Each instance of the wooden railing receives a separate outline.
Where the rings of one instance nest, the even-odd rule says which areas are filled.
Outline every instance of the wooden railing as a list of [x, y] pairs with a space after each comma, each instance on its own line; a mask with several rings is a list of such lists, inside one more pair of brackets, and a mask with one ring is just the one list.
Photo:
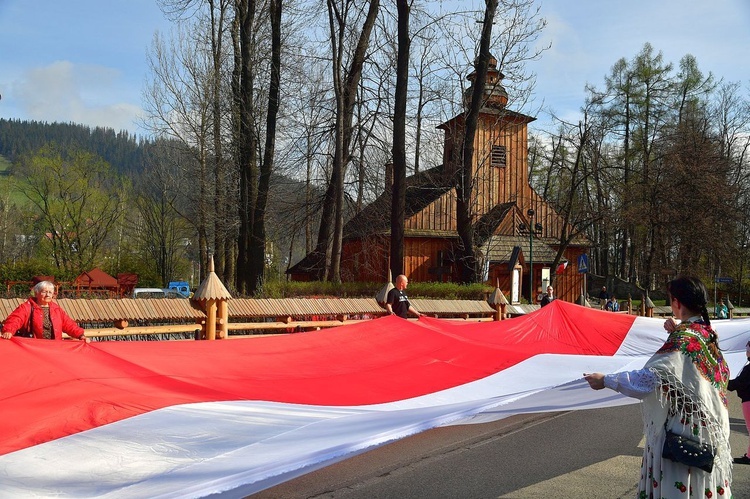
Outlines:
[[[85, 328], [87, 337], [98, 339], [132, 339], [141, 338], [200, 339], [205, 331], [206, 315], [200, 303], [184, 299], [73, 299], [65, 298], [56, 301], [78, 324]], [[387, 313], [374, 299], [364, 298], [289, 298], [285, 299], [232, 299], [228, 300], [230, 338], [308, 331], [365, 321], [383, 316]], [[481, 321], [492, 320], [495, 310], [482, 300], [451, 300], [413, 299], [412, 304], [423, 314], [434, 317]], [[0, 322], [4, 320], [24, 299], [0, 299]]]

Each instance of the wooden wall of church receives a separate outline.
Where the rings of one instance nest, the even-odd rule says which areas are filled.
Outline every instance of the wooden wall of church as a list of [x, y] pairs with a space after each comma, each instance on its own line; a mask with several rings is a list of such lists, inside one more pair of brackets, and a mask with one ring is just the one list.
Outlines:
[[[527, 123], [529, 118], [514, 114], [501, 115], [483, 112], [480, 116], [474, 143], [475, 149], [474, 159], [476, 184], [473, 191], [472, 210], [476, 219], [500, 203], [515, 202], [520, 213], [525, 214], [531, 207], [538, 215], [537, 221], [548, 227], [551, 235], [558, 235], [562, 220], [557, 214], [529, 185]], [[455, 230], [455, 192], [451, 191], [427, 208], [423, 213], [416, 215], [407, 221], [407, 228], [417, 230]], [[462, 137], [463, 117], [459, 116], [441, 126], [446, 135], [444, 162], [448, 170], [455, 168], [455, 163], [460, 160], [453, 151], [459, 150]], [[493, 146], [505, 147], [505, 166], [493, 166], [491, 160]], [[516, 233], [504, 231], [507, 234]], [[548, 236], [545, 230], [544, 238]]]
[[[406, 237], [405, 242], [405, 258], [404, 265], [405, 273], [412, 282], [457, 282], [456, 268], [448, 259], [448, 251], [451, 239], [435, 237]], [[342, 257], [342, 279], [346, 281], [356, 280], [383, 283], [387, 281], [389, 266], [389, 239], [383, 235], [361, 240], [345, 241]], [[578, 272], [577, 262], [580, 255], [586, 252], [586, 247], [568, 247], [564, 255], [569, 264], [562, 274], [555, 274], [555, 269], [551, 269], [557, 297], [569, 302], [577, 302], [583, 289], [583, 274]], [[505, 264], [492, 266], [487, 284], [493, 287], [499, 283], [501, 290], [508, 296], [511, 288], [510, 275]], [[534, 282], [538, 285], [544, 264], [534, 264]], [[528, 276], [524, 273], [522, 278], [523, 298], [528, 297]]]
[[[406, 237], [404, 244], [404, 272], [410, 280], [425, 282], [432, 282], [437, 281], [448, 282], [455, 281], [454, 268], [448, 260], [448, 248], [452, 240], [438, 237]], [[344, 243], [341, 266], [342, 280], [347, 281], [357, 280], [359, 281], [386, 282], [389, 269], [389, 241], [388, 236], [380, 236], [357, 240], [348, 240]]]
[[583, 291], [583, 274], [579, 273], [577, 264], [579, 256], [586, 252], [587, 248], [583, 247], [567, 247], [565, 253], [565, 258], [569, 263], [566, 269], [560, 274], [555, 274], [555, 268], [551, 271], [555, 275], [554, 282], [555, 292], [558, 297], [570, 302], [576, 302]]
[[354, 281], [387, 282], [389, 265], [389, 236], [376, 235], [366, 238], [354, 240], [346, 240], [342, 246], [341, 275], [343, 281]]
[[425, 282], [450, 282], [455, 281], [454, 268], [448, 260], [448, 250], [452, 239], [433, 237], [410, 237], [405, 239], [404, 251], [405, 255], [404, 269], [409, 280]]
[[[528, 184], [528, 173], [526, 169], [527, 144], [526, 139], [526, 128], [525, 124], [504, 123], [499, 125], [500, 118], [496, 115], [482, 114], [475, 141], [475, 153], [476, 183], [474, 204], [476, 213], [480, 215], [490, 210], [498, 204], [510, 202], [529, 197], [531, 189]], [[492, 156], [492, 148], [497, 147], [505, 147], [505, 165], [493, 165], [491, 160]]]

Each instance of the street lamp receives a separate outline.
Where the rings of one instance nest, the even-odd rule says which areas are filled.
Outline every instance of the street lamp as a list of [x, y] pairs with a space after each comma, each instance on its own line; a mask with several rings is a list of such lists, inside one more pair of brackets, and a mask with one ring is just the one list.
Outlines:
[[543, 227], [541, 223], [534, 223], [533, 218], [536, 212], [532, 209], [528, 209], [526, 214], [529, 218], [528, 228], [524, 223], [519, 224], [519, 230], [522, 234], [528, 229], [529, 239], [529, 303], [533, 304], [534, 301], [533, 296], [534, 291], [533, 266], [533, 236], [535, 232], [539, 233], [542, 231]]

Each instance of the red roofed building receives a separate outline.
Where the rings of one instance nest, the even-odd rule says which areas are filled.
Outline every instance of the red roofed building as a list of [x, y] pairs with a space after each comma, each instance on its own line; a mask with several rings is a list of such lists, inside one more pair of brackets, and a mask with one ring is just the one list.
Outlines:
[[104, 292], [113, 297], [119, 295], [119, 284], [117, 279], [98, 268], [95, 268], [89, 271], [84, 272], [77, 276], [71, 284], [75, 289], [77, 294], [84, 292], [93, 292], [100, 293]]

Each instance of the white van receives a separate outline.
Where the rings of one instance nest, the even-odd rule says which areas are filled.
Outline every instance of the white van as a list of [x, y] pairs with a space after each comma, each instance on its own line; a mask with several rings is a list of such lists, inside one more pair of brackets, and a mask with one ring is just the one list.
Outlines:
[[182, 294], [173, 289], [155, 288], [134, 288], [132, 298], [185, 298]]

